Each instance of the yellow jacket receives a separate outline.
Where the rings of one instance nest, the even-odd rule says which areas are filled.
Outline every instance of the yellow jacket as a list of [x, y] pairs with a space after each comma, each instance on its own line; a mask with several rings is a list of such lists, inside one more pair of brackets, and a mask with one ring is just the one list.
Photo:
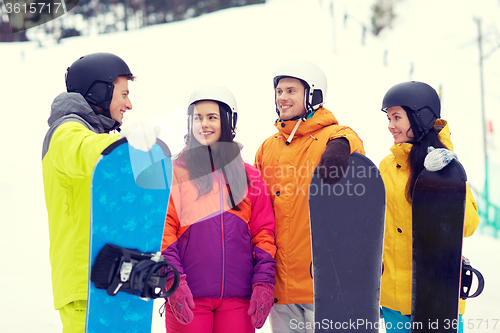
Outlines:
[[[394, 144], [391, 149], [392, 153], [382, 160], [379, 168], [385, 185], [387, 201], [383, 259], [385, 269], [382, 277], [381, 296], [381, 305], [400, 312], [404, 315], [411, 315], [412, 275], [412, 210], [411, 205], [406, 199], [405, 195], [406, 185], [409, 175], [407, 164], [408, 155], [412, 147], [410, 143]], [[468, 186], [467, 189], [464, 232], [465, 237], [472, 235], [479, 224], [477, 206]], [[448, 149], [453, 150], [453, 146], [450, 140], [450, 133], [446, 120], [438, 119], [434, 126], [444, 126], [438, 135], [441, 141]], [[461, 299], [459, 313], [463, 314], [465, 310], [465, 301]]]
[[48, 213], [50, 244], [50, 257], [54, 302], [54, 308], [58, 309], [73, 301], [87, 299], [88, 262], [89, 254], [91, 181], [94, 167], [103, 150], [112, 143], [117, 140], [118, 136], [106, 134], [103, 123], [110, 122], [102, 117], [97, 116], [80, 94], [74, 93], [62, 93], [54, 101], [49, 122], [50, 128], [45, 140], [42, 164], [46, 206]]
[[362, 141], [353, 130], [345, 126], [340, 126], [331, 111], [321, 107], [314, 113], [313, 117], [300, 124], [289, 145], [285, 145], [297, 121], [276, 122], [275, 125], [279, 132], [265, 140], [256, 153], [255, 162], [255, 167], [259, 170], [270, 195], [274, 210], [276, 222], [276, 242], [277, 250], [275, 258], [277, 262], [276, 275], [275, 301], [280, 304], [313, 303], [313, 286], [311, 274], [312, 268], [308, 197], [309, 185], [314, 171], [329, 140], [342, 137], [346, 138], [350, 142], [351, 153], [355, 151], [364, 154]]

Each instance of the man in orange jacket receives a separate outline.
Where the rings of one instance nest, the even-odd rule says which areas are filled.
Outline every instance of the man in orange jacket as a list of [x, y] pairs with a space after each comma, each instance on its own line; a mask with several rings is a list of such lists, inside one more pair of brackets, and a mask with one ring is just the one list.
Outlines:
[[273, 205], [276, 221], [277, 268], [275, 295], [275, 303], [270, 315], [273, 333], [302, 332], [314, 332], [314, 303], [308, 198], [309, 186], [314, 171], [317, 167], [323, 182], [332, 184], [341, 179], [342, 171], [347, 169], [350, 153], [355, 152], [364, 154], [363, 143], [356, 133], [348, 127], [339, 125], [332, 112], [323, 107], [327, 88], [326, 77], [322, 70], [311, 62], [296, 62], [284, 64], [277, 70], [274, 79], [276, 110], [279, 117], [275, 124], [278, 132], [265, 140], [256, 153], [255, 166], [260, 172], [269, 192]]

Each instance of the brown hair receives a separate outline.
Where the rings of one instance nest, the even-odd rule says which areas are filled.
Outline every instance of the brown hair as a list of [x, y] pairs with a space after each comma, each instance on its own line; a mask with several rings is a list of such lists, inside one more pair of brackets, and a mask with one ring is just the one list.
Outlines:
[[250, 183], [240, 152], [238, 144], [234, 142], [229, 123], [227, 114], [231, 111], [225, 103], [217, 102], [219, 107], [221, 127], [221, 136], [218, 142], [213, 143], [209, 146], [203, 145], [196, 140], [192, 131], [192, 120], [195, 102], [188, 107], [188, 133], [186, 137], [186, 145], [179, 155], [177, 161], [189, 171], [190, 179], [198, 190], [198, 198], [210, 192], [213, 188], [212, 177], [203, 177], [217, 170], [221, 170], [229, 193], [228, 199], [228, 203], [231, 208], [240, 211], [240, 204], [249, 204], [245, 200], [245, 193]]

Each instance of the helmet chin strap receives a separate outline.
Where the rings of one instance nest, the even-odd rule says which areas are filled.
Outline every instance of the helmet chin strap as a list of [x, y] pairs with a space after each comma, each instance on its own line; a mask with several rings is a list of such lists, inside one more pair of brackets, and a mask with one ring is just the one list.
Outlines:
[[[418, 136], [418, 139], [415, 140], [416, 143], [420, 143], [423, 139], [429, 132], [431, 129], [426, 126], [422, 119], [418, 114], [417, 116], [417, 112], [421, 112], [423, 110], [425, 111], [429, 109], [424, 108], [415, 112], [415, 111], [410, 113], [409, 117], [412, 117], [413, 120], [416, 125], [418, 133], [413, 133], [413, 134]], [[407, 110], [404, 107], [405, 111]], [[434, 123], [434, 120], [431, 122]], [[408, 115], [408, 110], [407, 113]]]
[[102, 114], [106, 117], [112, 119], [111, 113], [109, 107], [109, 106], [108, 104], [106, 108], [106, 106], [102, 108], [103, 112]]
[[[109, 130], [109, 132], [115, 130], [119, 132], [121, 131], [120, 127], [121, 125], [120, 123], [111, 117], [110, 110], [108, 109], [103, 109], [103, 116], [109, 119], [113, 122], [113, 124]], [[108, 130], [107, 128], [106, 130]]]
[[109, 119], [114, 124], [110, 127], [105, 127], [105, 130], [109, 132], [116, 130], [119, 132], [121, 131], [120, 127], [121, 125], [118, 121], [114, 120], [111, 116], [109, 108], [105, 108], [93, 105], [94, 104], [89, 103], [90, 106], [93, 110], [96, 115], [105, 117]]
[[[305, 113], [301, 116], [297, 116], [290, 119], [288, 120], [298, 120], [288, 138], [286, 141], [286, 145], [290, 144], [298, 128], [302, 122], [307, 120], [307, 118], [314, 110], [311, 105], [310, 101], [309, 100], [313, 98], [311, 97], [308, 101], [307, 96], [311, 94], [309, 94], [309, 90], [307, 89], [305, 93]], [[279, 112], [278, 110], [278, 114], [279, 116]]]
[[302, 117], [303, 120], [305, 121], [309, 115], [310, 114], [314, 111], [314, 109], [312, 105], [313, 97], [313, 93], [310, 88], [306, 88], [305, 90], [305, 94], [304, 103], [306, 111]]
[[291, 142], [298, 128], [301, 123], [303, 118], [301, 117], [297, 122], [294, 127], [289, 137], [286, 142], [286, 145], [289, 145]]
[[306, 112], [301, 116], [297, 116], [290, 119], [291, 120], [298, 120], [293, 129], [289, 137], [286, 142], [286, 146], [290, 144], [297, 130], [301, 123], [306, 121], [308, 116], [313, 112], [315, 111], [313, 107], [310, 102], [312, 99], [312, 93], [307, 95], [311, 96], [309, 100], [308, 101], [306, 96], [305, 100], [306, 104]]
[[110, 105], [112, 101], [114, 89], [114, 84], [110, 83], [99, 82], [95, 82], [84, 97], [87, 102], [93, 107], [94, 111], [97, 115], [101, 115], [109, 119], [114, 122], [109, 131], [115, 130], [120, 127], [120, 123], [112, 118], [110, 109]]
[[428, 131], [428, 130], [425, 129], [420, 126], [419, 126], [418, 130], [419, 130], [421, 134], [420, 135], [418, 139], [416, 141], [417, 143], [422, 141], [423, 138], [427, 135]]

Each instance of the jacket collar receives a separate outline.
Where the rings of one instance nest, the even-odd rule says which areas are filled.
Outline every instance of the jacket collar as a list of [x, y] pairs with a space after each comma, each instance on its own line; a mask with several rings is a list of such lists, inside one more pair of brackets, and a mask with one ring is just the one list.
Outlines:
[[397, 165], [403, 168], [404, 169], [406, 169], [407, 163], [407, 159], [413, 145], [409, 143], [401, 143], [399, 144], [394, 144], [390, 149], [394, 156], [396, 161]]
[[[309, 134], [318, 130], [324, 127], [332, 125], [338, 125], [338, 122], [332, 112], [327, 109], [323, 107], [317, 110], [316, 110], [312, 118], [306, 120], [301, 123], [294, 134], [294, 138]], [[298, 121], [298, 120], [281, 121], [278, 119], [274, 124], [280, 133], [287, 139], [289, 137]]]
[[441, 141], [448, 149], [453, 151], [453, 144], [452, 144], [450, 136], [451, 136], [448, 124], [446, 120], [442, 119], [437, 119], [433, 127], [442, 128], [439, 132], [438, 136]]
[[113, 119], [104, 116], [95, 111], [91, 107], [81, 94], [77, 93], [71, 93], [63, 92], [54, 99], [51, 108], [51, 114], [48, 120], [48, 125], [51, 126], [59, 119], [65, 116], [72, 115], [76, 115], [80, 117], [90, 124], [96, 133], [106, 133], [119, 127], [119, 123]]

